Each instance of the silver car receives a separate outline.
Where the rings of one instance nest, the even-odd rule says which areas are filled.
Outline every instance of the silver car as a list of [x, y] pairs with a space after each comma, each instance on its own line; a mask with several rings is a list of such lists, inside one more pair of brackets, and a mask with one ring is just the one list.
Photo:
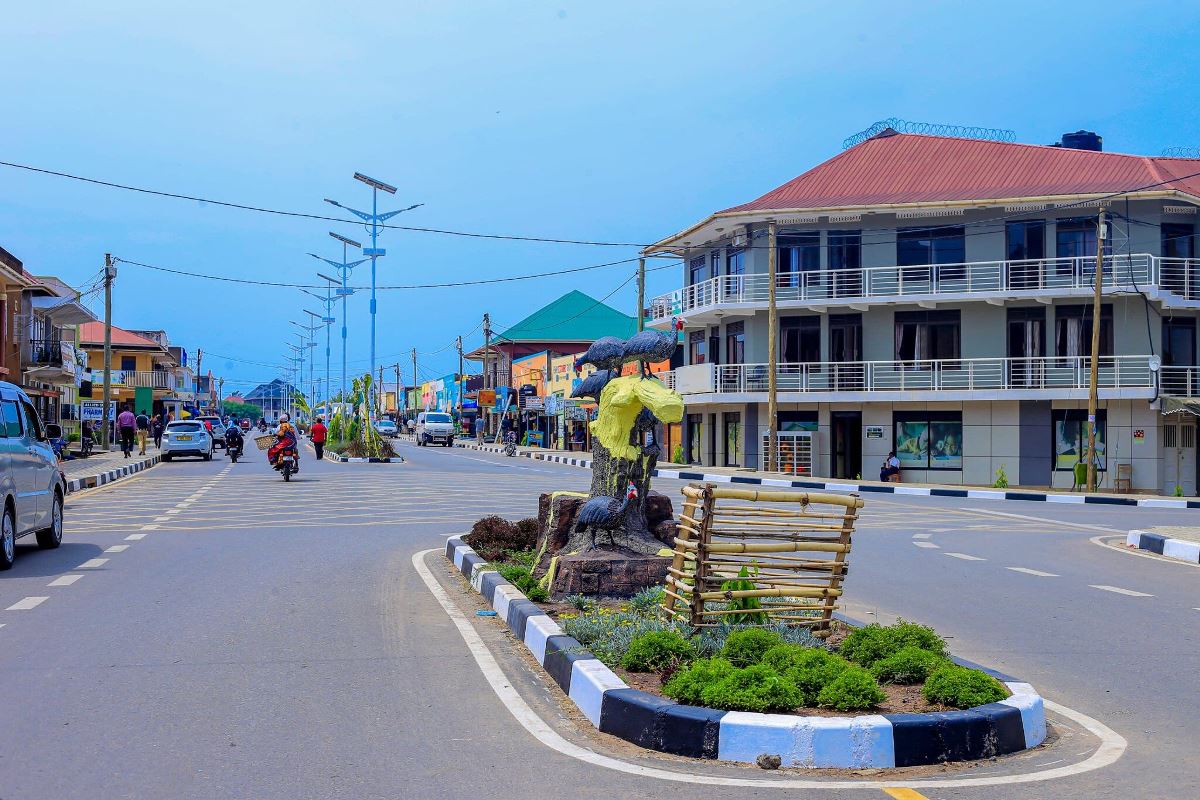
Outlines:
[[176, 457], [185, 456], [201, 457], [205, 460], [212, 460], [214, 441], [203, 422], [194, 420], [180, 420], [169, 423], [165, 430], [161, 449], [163, 462], [167, 462]]
[[4, 501], [0, 531], [0, 570], [10, 569], [14, 561], [16, 540], [33, 533], [40, 548], [58, 548], [62, 538], [63, 504], [66, 492], [66, 480], [59, 466], [50, 439], [61, 439], [62, 431], [58, 425], [44, 425], [25, 392], [11, 383], [0, 382], [0, 491]]

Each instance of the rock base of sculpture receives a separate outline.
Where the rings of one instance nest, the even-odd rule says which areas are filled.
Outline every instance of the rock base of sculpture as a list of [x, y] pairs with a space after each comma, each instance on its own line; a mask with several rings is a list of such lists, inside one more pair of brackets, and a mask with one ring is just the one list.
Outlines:
[[671, 561], [669, 557], [630, 555], [604, 550], [596, 550], [579, 555], [566, 555], [558, 557], [551, 592], [552, 597], [559, 599], [569, 595], [603, 596], [621, 598], [627, 598], [646, 588], [662, 585]]

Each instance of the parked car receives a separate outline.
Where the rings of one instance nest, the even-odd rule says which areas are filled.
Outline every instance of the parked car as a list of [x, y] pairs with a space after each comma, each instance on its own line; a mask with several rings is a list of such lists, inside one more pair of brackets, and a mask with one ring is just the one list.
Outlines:
[[387, 419], [381, 419], [376, 422], [374, 427], [379, 434], [392, 439], [398, 435], [398, 429], [397, 425], [393, 420]]
[[420, 412], [416, 420], [416, 438], [418, 446], [426, 446], [432, 443], [441, 443], [446, 447], [452, 446], [455, 433], [453, 421], [450, 414], [442, 412]]
[[63, 437], [60, 426], [43, 424], [25, 392], [9, 382], [0, 382], [0, 451], [4, 456], [0, 470], [0, 493], [4, 498], [3, 517], [0, 521], [0, 570], [6, 570], [14, 564], [16, 539], [33, 534], [39, 547], [50, 549], [58, 547], [62, 538], [63, 504], [66, 492], [66, 478], [59, 468], [50, 440]]
[[213, 458], [214, 438], [217, 427], [214, 423], [214, 431], [211, 436], [203, 422], [197, 419], [191, 419], [170, 422], [166, 427], [162, 445], [162, 461], [169, 461], [178, 456], [193, 456], [209, 460]]
[[192, 418], [202, 423], [209, 422], [212, 426], [211, 430], [214, 447], [220, 448], [224, 448], [224, 435], [226, 427], [221, 417], [214, 415], [202, 415]]

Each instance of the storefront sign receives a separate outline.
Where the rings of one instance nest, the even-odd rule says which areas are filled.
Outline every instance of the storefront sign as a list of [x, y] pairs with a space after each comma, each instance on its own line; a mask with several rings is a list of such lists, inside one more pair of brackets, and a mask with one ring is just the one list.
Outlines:
[[[101, 418], [102, 401], [82, 401], [80, 404], [80, 419], [84, 421], [100, 422]], [[109, 412], [109, 421], [115, 420], [115, 413], [116, 401], [110, 401]]]
[[874, 439], [884, 439], [884, 428], [881, 426], [865, 426], [865, 438], [869, 440]]
[[540, 411], [544, 409], [545, 405], [543, 398], [535, 396], [526, 396], [522, 398], [522, 405], [525, 410], [534, 411], [532, 410]]
[[496, 402], [496, 394], [495, 390], [489, 389], [481, 389], [478, 393], [478, 404], [481, 406], [494, 406]]
[[1145, 444], [1145, 429], [1135, 429], [1133, 432], [1133, 443], [1136, 445]]

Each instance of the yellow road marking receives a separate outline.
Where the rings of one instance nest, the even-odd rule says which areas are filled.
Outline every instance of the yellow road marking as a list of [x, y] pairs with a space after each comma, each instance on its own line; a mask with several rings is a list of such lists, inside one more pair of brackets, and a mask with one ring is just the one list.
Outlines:
[[883, 788], [884, 793], [897, 800], [928, 800], [925, 795], [912, 789], [906, 788], [899, 787], [895, 788]]

